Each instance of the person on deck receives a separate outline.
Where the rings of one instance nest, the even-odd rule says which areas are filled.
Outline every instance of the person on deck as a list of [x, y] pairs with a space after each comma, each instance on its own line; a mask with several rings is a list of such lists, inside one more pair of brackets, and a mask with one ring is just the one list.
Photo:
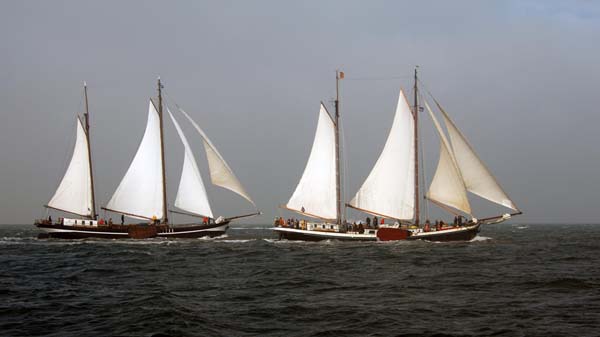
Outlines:
[[52, 223], [52, 218], [49, 214], [48, 220], [51, 225]]
[[108, 224], [111, 225], [113, 224], [112, 218], [109, 218]]
[[368, 216], [366, 219], [366, 226], [369, 227], [371, 222], [371, 220]]
[[122, 214], [121, 217], [121, 225], [125, 224], [124, 223], [124, 214]]
[[378, 219], [377, 216], [374, 216], [373, 219], [373, 227], [376, 228], [378, 223]]

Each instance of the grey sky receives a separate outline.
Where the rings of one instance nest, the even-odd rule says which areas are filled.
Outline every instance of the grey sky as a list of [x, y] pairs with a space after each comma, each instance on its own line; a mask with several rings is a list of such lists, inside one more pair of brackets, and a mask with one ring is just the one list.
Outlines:
[[[598, 222], [600, 147], [600, 94], [600, 4], [592, 1], [520, 1], [168, 1], [4, 1], [0, 3], [0, 161], [0, 223], [29, 223], [45, 213], [42, 206], [51, 197], [67, 165], [74, 140], [75, 113], [82, 110], [82, 81], [88, 81], [92, 122], [92, 140], [98, 203], [105, 205], [127, 168], [145, 128], [148, 98], [156, 94], [155, 79], [160, 74], [168, 93], [203, 127], [266, 215], [257, 221], [267, 221], [282, 213], [276, 206], [288, 200], [302, 172], [312, 144], [320, 99], [328, 103], [334, 95], [334, 69], [344, 69], [348, 78], [342, 82], [342, 110], [347, 166], [347, 196], [351, 197], [371, 169], [388, 135], [400, 85], [410, 92], [410, 74], [417, 63], [424, 82], [452, 116], [511, 197], [525, 212], [522, 222]], [[167, 127], [167, 160], [169, 197], [173, 200], [184, 154], [172, 125]], [[203, 174], [216, 214], [233, 215], [249, 209], [241, 198], [210, 185]], [[438, 145], [427, 116], [423, 114], [428, 177], [435, 167]], [[203, 172], [207, 171], [200, 140], [185, 126]], [[356, 80], [367, 77], [405, 77], [397, 80]], [[485, 213], [495, 210], [475, 201]]]

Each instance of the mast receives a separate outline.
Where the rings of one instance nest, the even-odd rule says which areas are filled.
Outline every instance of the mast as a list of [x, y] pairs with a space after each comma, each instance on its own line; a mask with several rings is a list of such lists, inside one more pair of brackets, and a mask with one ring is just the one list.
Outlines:
[[161, 91], [162, 87], [160, 77], [158, 77], [158, 109], [160, 129], [161, 153], [162, 175], [162, 179], [163, 187], [162, 185], [163, 193], [163, 223], [168, 223], [168, 214], [166, 193], [166, 181], [165, 166], [164, 143], [163, 118], [162, 93]]
[[93, 176], [92, 161], [90, 139], [90, 134], [89, 111], [87, 90], [87, 85], [84, 81], [84, 86], [85, 106], [86, 112], [84, 113], [85, 121], [86, 138], [87, 142], [88, 157], [88, 161], [90, 172], [91, 192], [92, 200], [91, 216], [94, 221], [97, 217], [95, 205], [95, 200], [94, 183]]
[[415, 225], [419, 225], [420, 220], [419, 193], [419, 172], [418, 137], [418, 101], [417, 72], [418, 66], [416, 66], [414, 72], [414, 105], [413, 109], [414, 125], [414, 144], [415, 166], [414, 172], [415, 176], [414, 180], [415, 182], [415, 190], [414, 194], [415, 198]]
[[341, 183], [340, 164], [339, 151], [339, 118], [340, 114], [339, 109], [339, 79], [344, 77], [344, 73], [336, 70], [336, 88], [335, 111], [335, 151], [336, 173], [336, 212], [337, 224], [342, 225], [341, 203], [341, 193], [340, 189]]

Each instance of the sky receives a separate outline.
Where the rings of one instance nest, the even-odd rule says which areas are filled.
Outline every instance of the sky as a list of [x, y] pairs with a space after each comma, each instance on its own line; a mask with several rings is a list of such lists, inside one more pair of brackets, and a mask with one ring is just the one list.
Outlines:
[[[600, 3], [593, 1], [512, 0], [508, 1], [70, 1], [0, 1], [0, 224], [26, 224], [47, 214], [43, 206], [51, 198], [67, 166], [75, 139], [75, 115], [83, 111], [83, 80], [88, 84], [96, 191], [99, 206], [105, 206], [129, 166], [145, 128], [148, 98], [156, 94], [156, 78], [160, 76], [169, 95], [201, 125], [265, 215], [246, 221], [270, 223], [274, 216], [293, 216], [277, 207], [287, 202], [304, 170], [315, 132], [320, 100], [330, 106], [335, 93], [335, 69], [346, 72], [340, 88], [344, 166], [344, 196], [349, 200], [367, 176], [387, 138], [400, 88], [411, 94], [413, 68], [418, 65], [421, 80], [451, 116], [512, 199], [525, 212], [517, 221], [527, 223], [599, 223], [597, 212], [600, 196], [600, 110]], [[216, 215], [237, 215], [253, 208], [236, 195], [210, 184], [201, 142], [188, 125], [183, 127], [193, 147]], [[172, 124], [166, 126], [167, 185], [170, 204], [174, 200], [184, 153]], [[426, 177], [430, 180], [437, 163], [438, 141], [426, 114], [421, 115]], [[476, 215], [481, 217], [507, 211], [472, 198]], [[363, 217], [358, 213], [348, 212], [349, 217]], [[431, 205], [432, 218], [438, 213]]]

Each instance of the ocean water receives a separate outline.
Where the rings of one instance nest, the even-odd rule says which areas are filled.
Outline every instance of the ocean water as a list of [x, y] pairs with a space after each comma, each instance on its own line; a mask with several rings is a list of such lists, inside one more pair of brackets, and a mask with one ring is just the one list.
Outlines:
[[393, 243], [358, 243], [333, 241], [314, 243], [277, 241], [267, 226], [234, 226], [224, 238], [210, 239], [122, 241], [108, 240], [38, 240], [33, 225], [0, 225], [0, 336], [358, 336], [492, 336], [600, 336], [600, 225], [486, 225], [473, 242], [461, 243], [399, 242]]

